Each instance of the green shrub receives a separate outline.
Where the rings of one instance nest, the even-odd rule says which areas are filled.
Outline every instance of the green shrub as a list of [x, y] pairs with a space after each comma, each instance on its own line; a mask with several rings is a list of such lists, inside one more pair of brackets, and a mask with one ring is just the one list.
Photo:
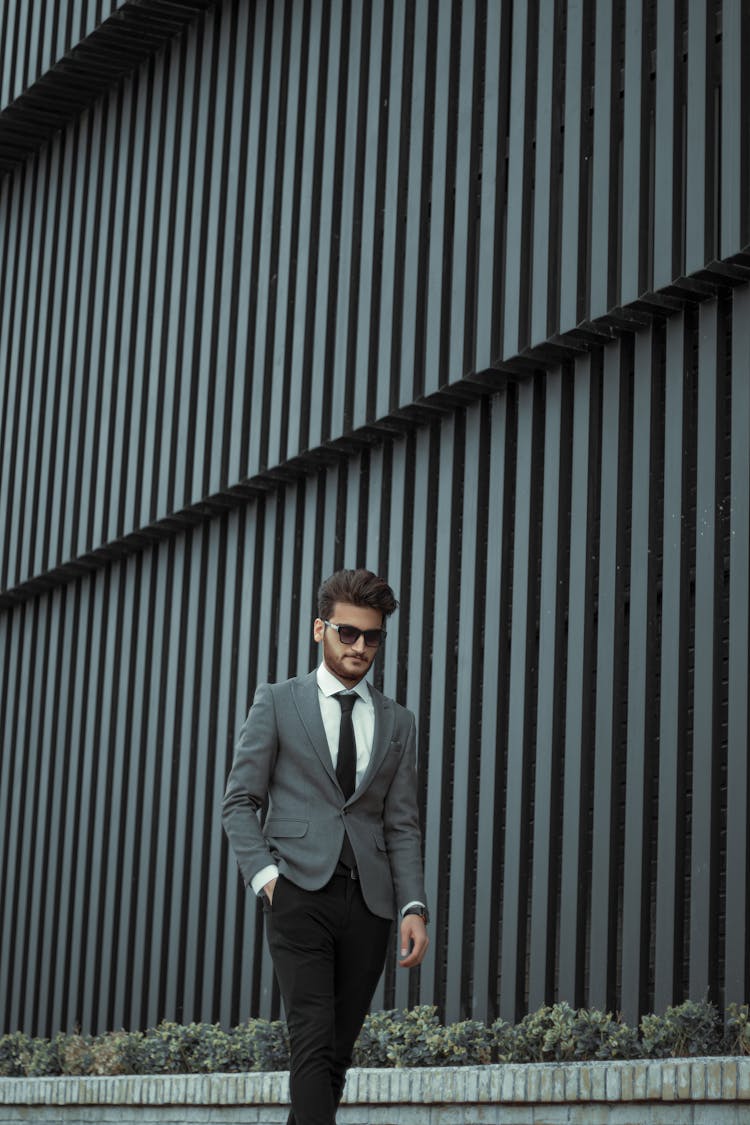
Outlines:
[[23, 1077], [26, 1073], [31, 1041], [29, 1037], [20, 1031], [0, 1036], [0, 1077]]
[[282, 1021], [268, 1021], [261, 1019], [251, 1019], [234, 1030], [232, 1041], [232, 1070], [275, 1071], [289, 1069], [289, 1041], [286, 1023]]
[[572, 1028], [572, 1035], [575, 1042], [575, 1058], [579, 1060], [593, 1060], [624, 1059], [638, 1057], [641, 1052], [641, 1046], [637, 1030], [627, 1025], [619, 1017], [614, 1019], [610, 1013], [603, 1013], [595, 1009], [589, 1010], [581, 1009], [577, 1012]]
[[[498, 1018], [490, 1027], [473, 1019], [443, 1026], [433, 1005], [368, 1014], [354, 1049], [353, 1065], [371, 1067], [456, 1066], [499, 1062], [566, 1061], [708, 1055], [726, 1053], [750, 1056], [750, 1005], [729, 1004], [724, 1027], [715, 1006], [706, 999], [669, 1007], [663, 1015], [644, 1015], [639, 1032], [607, 1012], [574, 1008], [563, 1002], [541, 1007], [514, 1026]], [[17, 1032], [0, 1036], [0, 1076], [97, 1075], [208, 1073], [287, 1070], [290, 1063], [288, 1034], [285, 1022], [250, 1019], [227, 1032], [217, 1024], [164, 1022], [144, 1032], [114, 1031], [96, 1036], [61, 1032], [48, 1041]]]
[[688, 1000], [677, 1006], [667, 1008], [663, 1016], [649, 1015], [643, 1017], [640, 1024], [643, 1047], [647, 1057], [668, 1057], [699, 1056], [720, 1054], [723, 1048], [722, 1024], [716, 1007], [706, 999], [698, 1001]]
[[231, 1054], [231, 1060], [228, 1070], [232, 1072], [248, 1072], [256, 1069], [256, 1027], [258, 1020], [250, 1019], [232, 1029]]
[[93, 1073], [93, 1058], [91, 1048], [93, 1040], [91, 1036], [83, 1035], [76, 1032], [66, 1035], [62, 1033], [56, 1037], [57, 1050], [59, 1055], [61, 1073], [68, 1075], [85, 1075]]
[[491, 1029], [495, 1057], [501, 1062], [572, 1061], [637, 1057], [642, 1053], [637, 1031], [611, 1015], [597, 1010], [573, 1010], [565, 1001], [551, 1006], [544, 1006], [527, 1016], [514, 1026], [497, 1019]]
[[[442, 1030], [435, 1006], [418, 1006], [411, 1010], [399, 1011], [393, 1010], [368, 1018], [355, 1048], [355, 1056], [364, 1060], [359, 1065], [372, 1066], [423, 1066], [440, 1065]], [[368, 1043], [372, 1049], [367, 1049]]]
[[[233, 1069], [231, 1065], [234, 1057], [232, 1033], [225, 1031], [218, 1025], [199, 1023], [185, 1025], [164, 1021], [156, 1027], [145, 1032], [131, 1045], [125, 1067], [120, 1073], [200, 1073], [223, 1072]], [[119, 1033], [127, 1038], [127, 1033]]]
[[471, 1019], [442, 1027], [442, 1058], [439, 1065], [477, 1065], [489, 1063], [493, 1058], [493, 1032], [482, 1022]]
[[142, 1057], [140, 1049], [143, 1037], [140, 1032], [117, 1031], [103, 1034], [95, 1037], [89, 1042], [87, 1054], [89, 1068], [86, 1073], [97, 1075], [124, 1075], [142, 1072]]
[[525, 1016], [514, 1028], [514, 1051], [515, 1061], [557, 1061], [570, 1060], [575, 1057], [575, 1040], [573, 1036], [573, 1029], [576, 1013], [567, 1003], [563, 1002], [550, 1006], [544, 1005], [536, 1011]]
[[731, 1002], [726, 1009], [726, 1023], [724, 1043], [725, 1053], [737, 1055], [750, 1055], [750, 1006], [746, 1004], [739, 1005]]
[[33, 1038], [29, 1040], [29, 1051], [27, 1065], [27, 1074], [38, 1076], [58, 1076], [64, 1073], [60, 1048], [60, 1044], [66, 1037], [59, 1034], [50, 1040], [42, 1038]]
[[396, 1023], [403, 1020], [403, 1012], [393, 1009], [368, 1013], [354, 1047], [353, 1056], [353, 1065], [363, 1067], [386, 1067], [393, 1064], [389, 1059], [388, 1049], [393, 1039]]
[[432, 1066], [440, 1065], [441, 1047], [441, 1027], [435, 1006], [419, 1006], [403, 1013], [403, 1018], [395, 1026], [395, 1033], [387, 1051], [392, 1064], [398, 1067]]
[[356, 1044], [353, 1057], [354, 1065], [373, 1067], [394, 1067], [470, 1065], [491, 1062], [493, 1050], [492, 1030], [479, 1021], [468, 1020], [446, 1026], [441, 1025], [435, 1006], [422, 1006], [406, 1011], [392, 1010], [368, 1014]]
[[144, 1033], [141, 1045], [140, 1068], [143, 1073], [160, 1074], [179, 1073], [182, 1068], [182, 1055], [179, 1038], [181, 1025], [164, 1021], [155, 1027], [149, 1029]]
[[510, 1062], [515, 1061], [516, 1047], [515, 1027], [498, 1017], [490, 1027], [490, 1034], [494, 1057], [500, 1062]]

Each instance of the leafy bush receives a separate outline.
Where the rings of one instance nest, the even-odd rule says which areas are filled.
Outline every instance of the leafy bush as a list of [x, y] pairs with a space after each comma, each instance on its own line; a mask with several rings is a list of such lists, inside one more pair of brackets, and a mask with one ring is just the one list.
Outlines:
[[30, 1039], [20, 1031], [0, 1036], [0, 1075], [4, 1077], [19, 1077], [27, 1074]]
[[748, 1004], [738, 1005], [732, 1002], [726, 1009], [726, 1024], [724, 1044], [724, 1049], [728, 1054], [743, 1055], [750, 1055], [750, 1008]]
[[443, 1056], [440, 1065], [477, 1065], [489, 1063], [493, 1058], [493, 1033], [482, 1021], [466, 1020], [461, 1022], [448, 1025], [442, 1029], [443, 1047]]
[[355, 1047], [354, 1058], [360, 1060], [357, 1065], [372, 1066], [423, 1066], [440, 1065], [438, 1060], [441, 1053], [441, 1027], [435, 1006], [418, 1006], [413, 1009], [401, 1011], [393, 1010], [368, 1015]]
[[723, 1029], [717, 1008], [705, 998], [699, 1001], [688, 1000], [675, 1007], [668, 1007], [663, 1016], [649, 1015], [643, 1017], [640, 1024], [643, 1047], [647, 1056], [656, 1058], [665, 1057], [700, 1056], [720, 1054], [723, 1048]]
[[85, 1075], [91, 1073], [92, 1062], [91, 1049], [92, 1037], [73, 1032], [69, 1035], [60, 1032], [56, 1037], [56, 1042], [60, 1065], [60, 1073], [70, 1075]]
[[261, 1019], [251, 1019], [235, 1028], [232, 1034], [232, 1048], [231, 1065], [226, 1069], [240, 1071], [272, 1071], [289, 1069], [289, 1042], [286, 1024], [282, 1021], [268, 1021]]
[[393, 1064], [389, 1058], [389, 1047], [394, 1037], [396, 1024], [403, 1021], [403, 1012], [393, 1009], [370, 1013], [366, 1017], [353, 1051], [353, 1066], [386, 1067]]
[[39, 1076], [59, 1076], [63, 1071], [63, 1063], [60, 1051], [61, 1040], [65, 1037], [59, 1035], [50, 1040], [39, 1038], [30, 1038], [28, 1050], [27, 1073], [32, 1073]]
[[577, 1012], [572, 1028], [572, 1034], [575, 1041], [575, 1058], [579, 1060], [595, 1060], [622, 1059], [638, 1057], [642, 1052], [637, 1030], [624, 1023], [619, 1016], [614, 1019], [610, 1013], [603, 1013], [595, 1009], [589, 1010], [581, 1009]]
[[89, 1044], [87, 1054], [89, 1068], [86, 1073], [97, 1075], [123, 1075], [140, 1073], [144, 1071], [142, 1046], [144, 1037], [140, 1032], [117, 1031], [94, 1037]]
[[516, 1045], [515, 1026], [499, 1018], [490, 1026], [490, 1033], [493, 1046], [493, 1053], [498, 1062], [511, 1062], [516, 1060]]
[[440, 1023], [435, 1006], [418, 1006], [411, 1010], [405, 1011], [394, 1021], [387, 1052], [388, 1064], [400, 1067], [409, 1066], [437, 1066], [440, 1052]]
[[514, 1061], [555, 1061], [572, 1060], [575, 1056], [575, 1041], [573, 1035], [573, 1029], [576, 1013], [567, 1003], [563, 1002], [550, 1006], [543, 1006], [535, 1012], [527, 1014], [514, 1029]]
[[[723, 1052], [750, 1056], [750, 1005], [729, 1004], [724, 1027], [715, 1006], [706, 999], [670, 1007], [663, 1015], [645, 1015], [640, 1024], [640, 1034], [617, 1017], [595, 1010], [576, 1010], [563, 1002], [539, 1008], [514, 1026], [498, 1019], [489, 1027], [474, 1019], [443, 1026], [433, 1005], [371, 1013], [365, 1021], [354, 1050], [353, 1065], [375, 1067], [453, 1066], [499, 1062], [563, 1061], [709, 1055]], [[217, 1024], [164, 1022], [144, 1032], [115, 1031], [96, 1036], [61, 1032], [48, 1041], [16, 1032], [0, 1036], [0, 1077], [71, 1075], [209, 1073], [286, 1070], [289, 1065], [289, 1041], [285, 1022], [250, 1019], [227, 1032]]]
[[609, 1013], [586, 1009], [574, 1010], [565, 1001], [551, 1006], [545, 1006], [526, 1016], [515, 1027], [502, 1020], [496, 1020], [491, 1029], [495, 1057], [502, 1062], [559, 1061], [574, 1061], [639, 1057], [642, 1051], [637, 1031]]
[[491, 1062], [492, 1058], [493, 1039], [491, 1030], [482, 1022], [469, 1020], [446, 1026], [441, 1025], [435, 1006], [421, 1006], [408, 1011], [391, 1010], [368, 1015], [356, 1044], [354, 1054], [354, 1065], [387, 1067], [440, 1066], [468, 1065]]
[[120, 1072], [165, 1074], [172, 1073], [202, 1073], [223, 1069], [230, 1054], [229, 1044], [231, 1036], [216, 1025], [194, 1023], [183, 1025], [164, 1020], [156, 1027], [145, 1032], [133, 1046], [127, 1065], [129, 1070]]
[[[61, 1047], [70, 1040], [77, 1037], [59, 1033], [51, 1040], [30, 1037], [20, 1031], [0, 1036], [0, 1076], [6, 1077], [41, 1076], [54, 1076], [65, 1072]], [[75, 1073], [71, 1069], [66, 1073]]]

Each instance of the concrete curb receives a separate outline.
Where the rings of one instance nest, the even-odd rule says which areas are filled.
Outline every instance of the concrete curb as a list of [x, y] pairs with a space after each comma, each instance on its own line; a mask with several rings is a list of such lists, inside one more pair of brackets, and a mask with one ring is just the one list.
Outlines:
[[[518, 1105], [598, 1103], [750, 1102], [750, 1057], [713, 1057], [708, 1058], [567, 1063], [505, 1064], [459, 1067], [394, 1069], [351, 1069], [342, 1106], [370, 1105]], [[22, 1106], [47, 1105], [66, 1106], [267, 1106], [288, 1104], [288, 1072], [217, 1075], [139, 1075], [106, 1077], [0, 1078], [0, 1104]]]

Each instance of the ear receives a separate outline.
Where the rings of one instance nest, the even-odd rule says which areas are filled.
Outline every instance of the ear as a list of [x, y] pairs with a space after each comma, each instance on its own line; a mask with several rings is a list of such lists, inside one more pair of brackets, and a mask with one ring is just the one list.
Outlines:
[[313, 638], [316, 643], [320, 643], [322, 641], [325, 630], [324, 622], [320, 618], [316, 618], [313, 627]]

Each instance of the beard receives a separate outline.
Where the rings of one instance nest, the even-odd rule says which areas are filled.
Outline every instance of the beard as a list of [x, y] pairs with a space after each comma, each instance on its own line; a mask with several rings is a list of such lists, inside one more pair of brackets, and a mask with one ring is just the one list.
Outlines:
[[323, 655], [325, 663], [330, 672], [343, 682], [353, 686], [365, 676], [373, 662], [377, 650], [367, 650], [361, 655], [345, 648], [329, 640], [329, 634], [327, 629], [323, 637]]

